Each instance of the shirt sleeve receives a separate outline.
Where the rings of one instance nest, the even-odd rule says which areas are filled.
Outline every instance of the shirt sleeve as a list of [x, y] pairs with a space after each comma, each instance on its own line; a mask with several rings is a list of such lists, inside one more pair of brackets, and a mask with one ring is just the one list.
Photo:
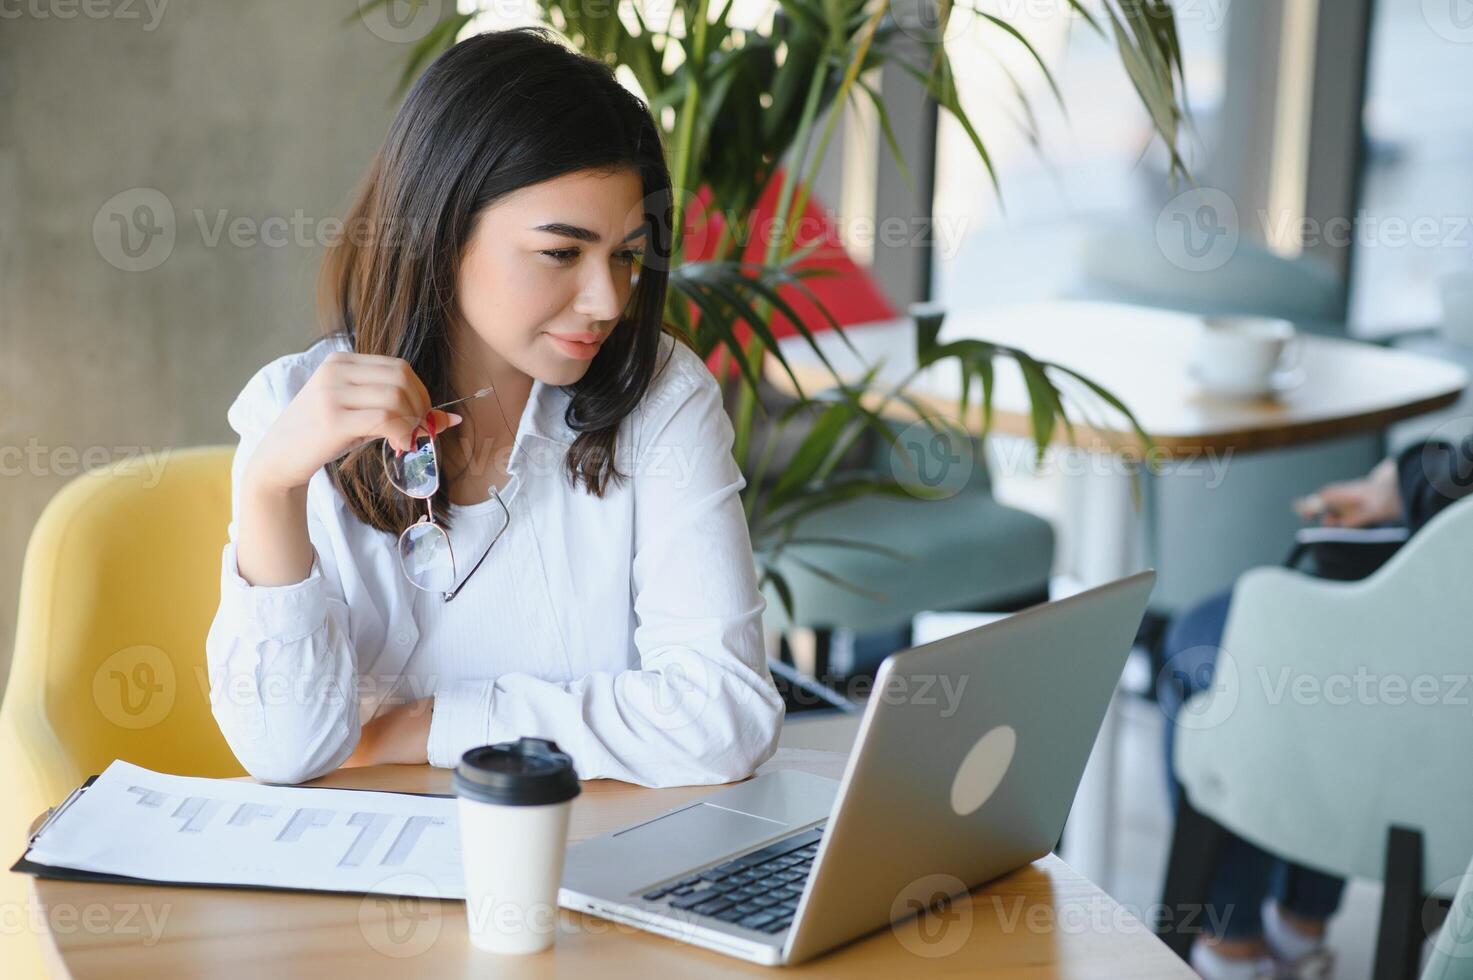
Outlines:
[[508, 673], [491, 680], [449, 684], [435, 695], [428, 760], [436, 766], [454, 766], [466, 748], [531, 735], [552, 739], [572, 756], [580, 778], [614, 778], [647, 786], [723, 783], [744, 778], [775, 752], [785, 708], [767, 667], [761, 620], [766, 603], [761, 594], [740, 493], [746, 483], [732, 456], [733, 431], [714, 378], [703, 368], [673, 382], [640, 437], [633, 473], [634, 553], [631, 575], [637, 624], [633, 638], [641, 659], [639, 669], [591, 673], [569, 682], [553, 682], [522, 673]]
[[1473, 492], [1473, 435], [1456, 445], [1445, 441], [1435, 440], [1411, 445], [1399, 454], [1396, 462], [1399, 487], [1406, 524], [1413, 534], [1445, 507]]
[[314, 559], [308, 576], [301, 582], [280, 586], [252, 586], [239, 573], [236, 555], [240, 491], [245, 467], [264, 434], [286, 403], [272, 385], [267, 366], [249, 382], [229, 411], [229, 420], [241, 438], [232, 463], [232, 514], [221, 566], [221, 600], [206, 641], [212, 712], [228, 744], [247, 772], [265, 782], [298, 783], [333, 771], [353, 752], [361, 731], [356, 694], [356, 658], [349, 638], [347, 607], [326, 534], [309, 506], [308, 526]]

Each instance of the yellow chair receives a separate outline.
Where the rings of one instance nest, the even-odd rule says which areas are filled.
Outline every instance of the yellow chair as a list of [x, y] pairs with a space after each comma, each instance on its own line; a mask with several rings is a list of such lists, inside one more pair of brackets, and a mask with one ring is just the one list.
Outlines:
[[[180, 450], [142, 457], [93, 471], [66, 485], [46, 507], [31, 536], [23, 566], [14, 657], [0, 712], [0, 770], [6, 785], [0, 796], [0, 838], [5, 842], [6, 870], [21, 852], [32, 819], [117, 758], [169, 773], [218, 777], [245, 775], [211, 716], [204, 642], [219, 601], [219, 567], [231, 512], [231, 446]], [[15, 928], [0, 929], [0, 976], [17, 978], [43, 975], [27, 876], [0, 870], [0, 908], [10, 908]]]

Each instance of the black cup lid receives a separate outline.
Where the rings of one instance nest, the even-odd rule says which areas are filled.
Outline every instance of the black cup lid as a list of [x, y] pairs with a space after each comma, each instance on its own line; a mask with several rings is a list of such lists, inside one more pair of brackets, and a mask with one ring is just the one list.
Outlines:
[[581, 789], [571, 757], [559, 749], [554, 741], [537, 738], [523, 737], [514, 742], [506, 742], [472, 748], [464, 753], [452, 779], [456, 795], [479, 801], [505, 805], [540, 805], [564, 802], [578, 795]]

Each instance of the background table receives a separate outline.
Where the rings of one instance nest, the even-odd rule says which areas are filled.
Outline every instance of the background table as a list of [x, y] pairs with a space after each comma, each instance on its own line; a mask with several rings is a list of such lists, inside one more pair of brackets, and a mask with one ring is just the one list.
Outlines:
[[[1143, 446], [1124, 416], [1075, 383], [1064, 394], [1082, 394], [1087, 413], [1067, 404], [1076, 445], [1086, 457], [1124, 458], [1124, 465], [1080, 464], [1062, 484], [1061, 541], [1070, 547], [1069, 571], [1080, 586], [1095, 585], [1150, 566], [1160, 573], [1152, 609], [1169, 614], [1225, 586], [1249, 566], [1283, 561], [1299, 524], [1288, 505], [1294, 495], [1367, 471], [1382, 451], [1378, 436], [1388, 425], [1453, 404], [1468, 383], [1463, 368], [1439, 359], [1351, 340], [1300, 334], [1300, 383], [1270, 398], [1232, 398], [1206, 393], [1191, 375], [1201, 317], [1180, 312], [1112, 303], [1047, 301], [946, 316], [939, 341], [978, 339], [1012, 347], [1079, 372], [1118, 396], [1153, 440], [1166, 479], [1137, 482]], [[1116, 712], [1108, 714], [1080, 790], [1063, 850], [1087, 876], [1108, 888], [1112, 885]], [[853, 326], [816, 335], [819, 347], [842, 379], [855, 382], [871, 365], [880, 365], [876, 380], [891, 387], [916, 371], [916, 324], [903, 318]], [[917, 373], [907, 389], [926, 411], [980, 433], [983, 421], [979, 385], [967, 414], [960, 410], [960, 370], [952, 360]], [[1032, 435], [1030, 399], [1013, 360], [998, 357], [994, 389], [993, 433], [1027, 439]], [[833, 386], [833, 375], [803, 337], [784, 338], [780, 347], [803, 391], [812, 394]], [[1220, 463], [1227, 478], [1221, 489], [1174, 477]], [[768, 357], [763, 372], [778, 389], [794, 394], [793, 380], [776, 358]], [[906, 405], [891, 401], [884, 414], [901, 419], [916, 417]], [[1272, 452], [1293, 447], [1307, 450], [1287, 462]], [[1066, 445], [1071, 433], [1056, 425], [1052, 443]], [[1031, 464], [1031, 452], [1013, 453], [1012, 463]], [[869, 408], [881, 408], [877, 394], [865, 400]]]
[[[1226, 451], [1246, 452], [1297, 445], [1375, 430], [1453, 403], [1468, 382], [1466, 374], [1457, 364], [1356, 341], [1312, 335], [1300, 335], [1302, 382], [1273, 398], [1229, 399], [1204, 392], [1191, 375], [1199, 317], [1171, 311], [1106, 303], [1044, 302], [946, 317], [940, 340], [980, 339], [1018, 348], [1037, 358], [1077, 370], [1123, 399], [1165, 457]], [[833, 331], [817, 334], [820, 347], [844, 379], [856, 379], [865, 364], [884, 364], [878, 379], [895, 383], [915, 369], [915, 325], [908, 318], [845, 328], [859, 356]], [[1031, 436], [1029, 402], [1019, 373], [1008, 358], [998, 358], [992, 429], [1000, 434]], [[919, 401], [949, 418], [961, 420], [959, 373], [954, 361], [926, 368], [910, 386]], [[1077, 440], [1082, 447], [1109, 450], [1138, 448], [1138, 441], [1118, 411], [1099, 405], [1097, 426], [1075, 413]], [[783, 339], [781, 349], [806, 392], [832, 387], [832, 376], [802, 337]], [[791, 394], [792, 382], [775, 357], [767, 359], [766, 378]], [[981, 407], [974, 403], [965, 421], [972, 431], [981, 431]], [[1068, 435], [1060, 426], [1053, 441], [1067, 443]], [[897, 418], [912, 414], [899, 404], [892, 406]]]
[[[118, 885], [36, 879], [32, 886], [42, 911], [56, 918], [49, 940], [56, 976], [109, 979], [190, 976], [260, 978], [409, 976], [585, 977], [780, 976], [778, 972], [597, 918], [561, 910], [555, 948], [529, 957], [499, 957], [477, 951], [468, 941], [462, 902], [239, 890]], [[1194, 975], [1141, 922], [1056, 857], [1050, 856], [956, 900], [945, 923], [909, 921], [868, 936], [790, 971], [802, 975], [886, 978], [927, 974], [1011, 978], [1189, 978]], [[573, 807], [569, 839], [575, 841], [642, 820], [711, 792], [720, 787], [648, 789], [610, 780], [587, 781]], [[450, 772], [421, 765], [338, 770], [310, 785], [448, 794]], [[795, 768], [837, 778], [842, 772], [844, 755], [782, 748], [759, 772]], [[150, 917], [163, 925], [156, 937], [145, 927]]]

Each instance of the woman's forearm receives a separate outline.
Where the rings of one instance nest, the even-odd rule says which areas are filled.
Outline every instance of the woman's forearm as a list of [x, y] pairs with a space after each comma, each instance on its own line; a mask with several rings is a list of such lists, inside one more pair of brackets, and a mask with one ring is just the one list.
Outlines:
[[307, 526], [307, 487], [274, 487], [248, 471], [241, 484], [236, 541], [236, 558], [240, 576], [253, 586], [282, 586], [301, 582], [311, 573], [313, 554]]

